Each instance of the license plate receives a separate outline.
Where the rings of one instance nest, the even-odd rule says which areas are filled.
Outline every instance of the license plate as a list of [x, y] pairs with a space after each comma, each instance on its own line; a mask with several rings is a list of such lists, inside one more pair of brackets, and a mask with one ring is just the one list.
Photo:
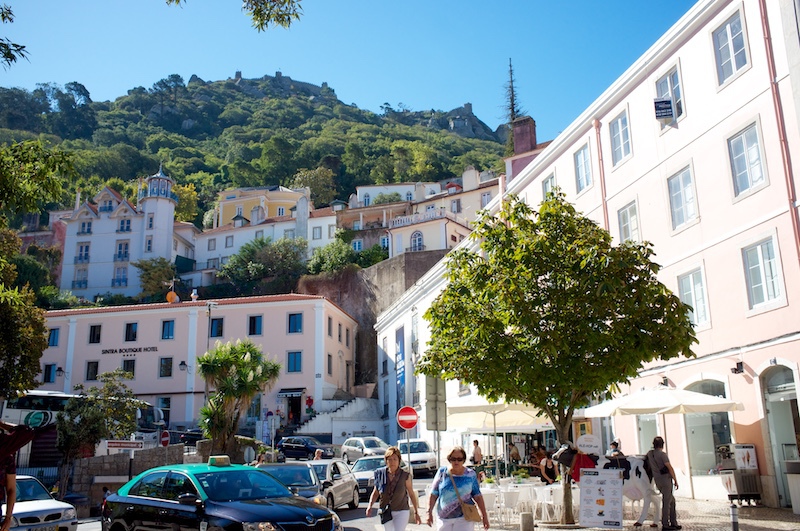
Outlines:
[[[58, 530], [56, 525], [51, 525], [53, 526], [48, 526], [35, 528], [35, 531], [54, 531]], [[34, 531], [33, 527], [32, 529], [31, 527], [30, 531]]]
[[366, 493], [367, 491], [367, 489], [365, 488], [360, 488], [359, 491], [359, 493]]

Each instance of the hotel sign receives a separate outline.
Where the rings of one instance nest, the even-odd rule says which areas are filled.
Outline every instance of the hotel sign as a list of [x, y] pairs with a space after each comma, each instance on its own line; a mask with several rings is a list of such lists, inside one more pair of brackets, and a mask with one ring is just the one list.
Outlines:
[[146, 347], [131, 347], [119, 348], [103, 349], [100, 353], [104, 355], [107, 354], [126, 354], [130, 353], [153, 352], [157, 352], [158, 350], [157, 346], [148, 346]]

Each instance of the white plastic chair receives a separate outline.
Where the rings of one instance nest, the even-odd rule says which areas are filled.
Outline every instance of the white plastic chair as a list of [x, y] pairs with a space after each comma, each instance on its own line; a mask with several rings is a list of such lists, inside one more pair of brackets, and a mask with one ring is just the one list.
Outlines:
[[518, 514], [517, 509], [517, 505], [520, 494], [518, 489], [510, 489], [503, 492], [502, 497], [500, 510], [503, 521], [509, 524], [516, 514]]
[[485, 507], [490, 520], [494, 517], [496, 518], [498, 516], [497, 497], [498, 491], [492, 490], [482, 490], [481, 494], [483, 498]]

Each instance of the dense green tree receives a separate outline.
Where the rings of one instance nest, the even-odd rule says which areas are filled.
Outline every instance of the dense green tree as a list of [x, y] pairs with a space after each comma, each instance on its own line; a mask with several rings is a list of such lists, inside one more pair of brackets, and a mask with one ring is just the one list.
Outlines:
[[142, 291], [138, 296], [143, 299], [163, 301], [176, 274], [175, 266], [166, 258], [160, 257], [152, 259], [143, 259], [132, 263], [133, 266], [139, 270], [139, 278]]
[[337, 272], [343, 269], [349, 264], [356, 262], [356, 252], [351, 245], [338, 238], [324, 246], [315, 249], [307, 265], [308, 273], [313, 275]]
[[389, 258], [388, 248], [386, 249], [377, 244], [376, 244], [369, 248], [356, 253], [356, 263], [363, 268], [367, 268]]
[[376, 196], [372, 202], [375, 205], [389, 203], [404, 201], [402, 197], [399, 192], [392, 192], [390, 193], [380, 193]]
[[328, 205], [335, 197], [334, 174], [330, 169], [319, 167], [312, 170], [304, 168], [300, 169], [295, 175], [290, 187], [296, 189], [307, 187], [311, 190], [311, 198], [316, 208]]
[[235, 435], [239, 427], [241, 416], [250, 406], [255, 396], [269, 390], [280, 375], [281, 365], [275, 361], [268, 359], [250, 339], [233, 343], [229, 342], [224, 344], [218, 341], [212, 350], [197, 359], [198, 370], [206, 383], [206, 388], [211, 391], [206, 404], [200, 411], [201, 423], [205, 436], [212, 440], [212, 453], [226, 453], [232, 456], [235, 450]]
[[[485, 212], [477, 219], [470, 237], [478, 248], [462, 248], [451, 253], [446, 274], [448, 284], [424, 315], [430, 323], [431, 341], [418, 369], [423, 374], [472, 384], [488, 399], [515, 401], [536, 406], [547, 415], [555, 427], [559, 443], [568, 441], [574, 411], [615, 386], [635, 377], [645, 362], [693, 355], [690, 348], [696, 339], [689, 317], [689, 307], [657, 280], [659, 266], [651, 261], [653, 253], [651, 244], [628, 241], [615, 247], [609, 233], [578, 213], [560, 193], [549, 195], [536, 213], [517, 197], [510, 197], [496, 215]], [[573, 523], [571, 492], [566, 488], [562, 522]]]
[[51, 283], [50, 273], [46, 266], [41, 263], [31, 256], [27, 255], [17, 254], [10, 261], [16, 269], [17, 276], [13, 286], [20, 288], [27, 286], [35, 293], [38, 294], [41, 288]]
[[303, 238], [292, 239], [282, 238], [274, 242], [267, 238], [257, 238], [242, 246], [219, 271], [219, 278], [228, 280], [239, 288], [241, 294], [266, 293], [287, 293], [294, 289], [300, 276], [306, 272], [305, 260], [307, 244]]
[[271, 138], [263, 145], [260, 166], [266, 182], [275, 183], [283, 183], [288, 181], [294, 174], [296, 170], [296, 166], [294, 160], [294, 155], [295, 149], [292, 143], [283, 136], [276, 135]]

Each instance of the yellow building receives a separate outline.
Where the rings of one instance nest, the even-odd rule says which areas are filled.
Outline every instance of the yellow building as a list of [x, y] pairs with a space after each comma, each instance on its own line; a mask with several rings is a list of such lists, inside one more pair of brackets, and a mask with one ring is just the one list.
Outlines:
[[291, 215], [291, 209], [296, 206], [298, 199], [304, 196], [309, 197], [310, 193], [308, 189], [293, 190], [279, 185], [272, 186], [242, 188], [218, 192], [218, 203], [213, 228], [219, 227], [233, 222], [235, 217], [240, 216], [249, 220], [253, 225], [265, 219]]

